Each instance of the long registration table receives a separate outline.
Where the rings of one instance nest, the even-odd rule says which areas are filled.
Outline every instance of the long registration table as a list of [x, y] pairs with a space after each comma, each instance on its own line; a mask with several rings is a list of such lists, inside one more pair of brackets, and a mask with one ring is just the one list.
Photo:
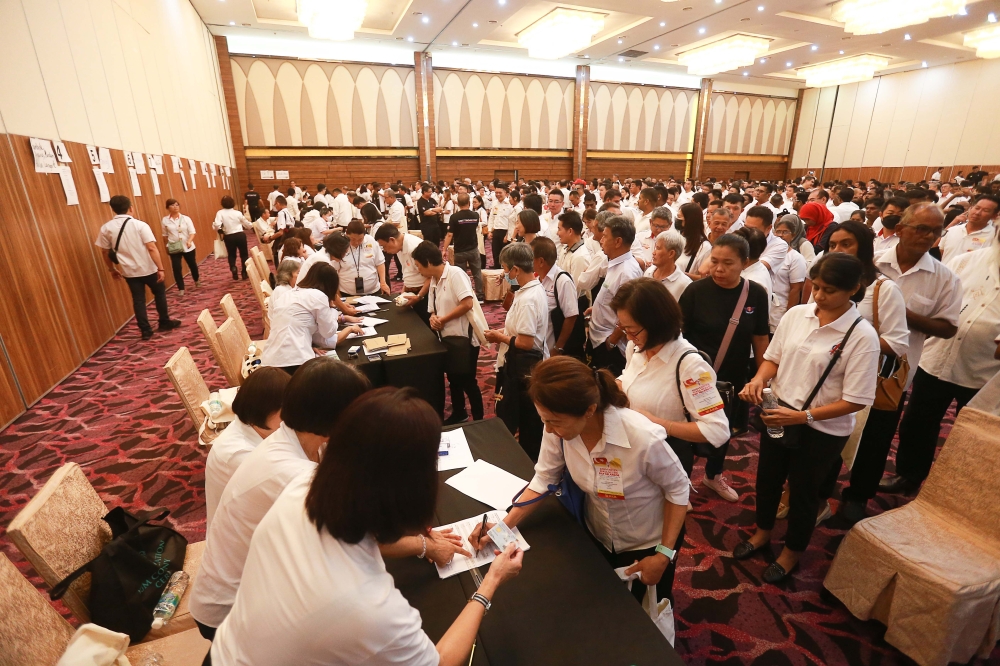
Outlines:
[[[683, 662], [615, 574], [585, 531], [554, 498], [548, 497], [519, 527], [529, 546], [520, 575], [499, 588], [490, 611], [481, 625], [472, 662], [476, 666], [574, 665], [680, 666]], [[421, 614], [425, 631], [435, 642], [441, 638], [477, 588], [469, 571], [441, 581], [433, 567], [413, 557], [385, 562], [400, 591]], [[463, 425], [474, 459], [482, 459], [524, 479], [532, 478], [533, 464], [498, 418]], [[435, 523], [443, 526], [493, 509], [443, 483], [460, 469], [439, 473], [439, 493]]]
[[365, 338], [346, 340], [337, 347], [336, 352], [342, 361], [354, 365], [368, 377], [374, 387], [388, 386], [403, 387], [415, 387], [420, 393], [439, 413], [443, 413], [445, 399], [444, 374], [446, 348], [438, 339], [436, 334], [409, 308], [399, 307], [393, 302], [379, 304], [380, 311], [367, 313], [363, 316], [386, 319], [388, 323], [377, 325], [377, 336], [387, 337], [391, 335], [404, 333], [408, 335], [411, 345], [410, 351], [404, 356], [388, 357], [383, 352], [378, 361], [369, 361], [362, 350], [357, 358], [349, 358], [348, 349], [355, 345], [362, 345]]

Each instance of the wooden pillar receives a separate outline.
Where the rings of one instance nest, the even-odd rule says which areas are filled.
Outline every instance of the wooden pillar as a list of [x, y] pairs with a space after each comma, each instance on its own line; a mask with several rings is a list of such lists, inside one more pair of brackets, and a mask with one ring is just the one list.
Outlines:
[[424, 52], [414, 52], [415, 74], [415, 88], [420, 179], [432, 182], [436, 181], [436, 145], [434, 107], [434, 80], [431, 54]]
[[577, 65], [576, 72], [574, 99], [573, 144], [573, 167], [572, 174], [574, 179], [586, 179], [587, 141], [589, 129], [590, 65]]
[[226, 37], [216, 35], [214, 38], [224, 96], [224, 103], [227, 116], [234, 157], [234, 171], [231, 184], [234, 192], [241, 196], [244, 185], [250, 182], [250, 173], [246, 157], [232, 73], [229, 51]]
[[791, 163], [799, 126], [805, 92], [806, 88], [801, 88], [798, 92], [794, 118], [787, 154], [785, 179], [789, 179], [789, 174], [791, 170]]
[[698, 99], [695, 115], [694, 141], [690, 174], [690, 178], [698, 180], [701, 176], [704, 158], [713, 83], [713, 79], [703, 79]]

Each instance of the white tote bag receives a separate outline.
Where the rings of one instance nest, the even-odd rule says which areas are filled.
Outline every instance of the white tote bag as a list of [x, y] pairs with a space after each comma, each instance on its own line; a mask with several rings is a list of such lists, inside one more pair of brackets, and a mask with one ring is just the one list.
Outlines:
[[[673, 610], [669, 599], [657, 600], [657, 594], [655, 585], [647, 585], [647, 591], [643, 603], [644, 608], [649, 614], [650, 618], [667, 640], [673, 647], [675, 639], [675, 628]], [[615, 570], [631, 592], [633, 580], [639, 580], [638, 572], [627, 576], [624, 572], [629, 567], [621, 567]]]
[[228, 253], [227, 249], [223, 240], [218, 238], [214, 240], [214, 251], [213, 253], [216, 259], [223, 259], [228, 258]]

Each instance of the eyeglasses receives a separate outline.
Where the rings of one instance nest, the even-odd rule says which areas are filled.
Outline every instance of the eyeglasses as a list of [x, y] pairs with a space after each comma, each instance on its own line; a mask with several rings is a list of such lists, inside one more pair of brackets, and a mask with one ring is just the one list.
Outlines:
[[781, 237], [791, 237], [794, 235], [792, 231], [787, 229], [777, 229], [773, 231], [774, 235]]
[[898, 224], [898, 226], [909, 228], [915, 232], [925, 236], [940, 237], [944, 231], [943, 227], [932, 227], [924, 225]]
[[644, 328], [640, 328], [636, 330], [623, 326], [620, 322], [616, 322], [616, 326], [624, 332], [626, 336], [633, 339], [637, 339], [645, 330]]

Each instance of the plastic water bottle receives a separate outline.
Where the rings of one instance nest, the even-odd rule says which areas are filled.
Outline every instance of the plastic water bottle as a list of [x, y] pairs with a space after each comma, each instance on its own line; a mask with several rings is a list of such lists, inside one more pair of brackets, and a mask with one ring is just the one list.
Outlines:
[[154, 652], [146, 656], [137, 666], [166, 666], [166, 661], [162, 655]]
[[[770, 388], [765, 388], [763, 391], [762, 409], [766, 410], [778, 408], [779, 406], [777, 399]], [[767, 426], [767, 434], [772, 438], [780, 438], [784, 435], [784, 430], [782, 426]]]
[[220, 397], [218, 392], [212, 392], [209, 397], [209, 407], [210, 417], [214, 420], [222, 413], [223, 407]]
[[159, 601], [154, 609], [152, 628], [159, 629], [169, 622], [176, 610], [190, 580], [189, 575], [183, 571], [177, 571], [171, 577]]

